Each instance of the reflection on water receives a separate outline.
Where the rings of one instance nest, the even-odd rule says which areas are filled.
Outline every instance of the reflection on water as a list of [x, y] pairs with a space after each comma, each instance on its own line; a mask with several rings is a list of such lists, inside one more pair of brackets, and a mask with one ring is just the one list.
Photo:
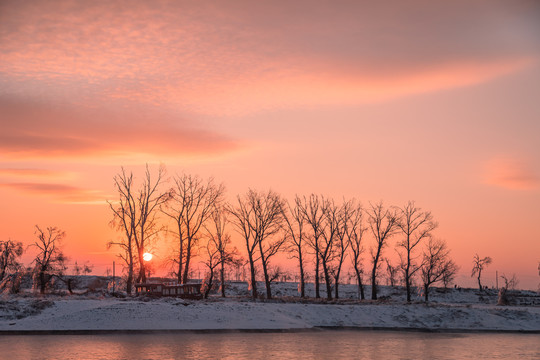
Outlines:
[[131, 360], [144, 359], [284, 359], [288, 358], [303, 359], [500, 359], [540, 359], [540, 336], [536, 334], [452, 334], [373, 331], [323, 331], [321, 332], [289, 333], [231, 333], [199, 334], [180, 333], [174, 334], [150, 334], [70, 335], [4, 336], [0, 338], [0, 358], [12, 360], [27, 359], [127, 359]]

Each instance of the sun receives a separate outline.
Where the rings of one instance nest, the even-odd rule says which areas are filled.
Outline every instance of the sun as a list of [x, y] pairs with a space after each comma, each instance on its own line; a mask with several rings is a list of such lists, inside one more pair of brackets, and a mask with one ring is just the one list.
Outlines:
[[150, 261], [152, 259], [153, 255], [150, 253], [144, 253], [143, 256], [143, 260], [146, 261]]

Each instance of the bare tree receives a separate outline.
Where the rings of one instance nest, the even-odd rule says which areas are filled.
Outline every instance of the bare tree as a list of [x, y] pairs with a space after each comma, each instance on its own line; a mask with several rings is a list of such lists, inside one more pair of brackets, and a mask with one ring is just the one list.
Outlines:
[[229, 211], [232, 215], [233, 218], [232, 223], [236, 228], [238, 232], [243, 238], [245, 242], [248, 257], [248, 261], [250, 268], [250, 286], [252, 293], [252, 298], [257, 299], [256, 264], [255, 266], [257, 243], [251, 225], [254, 216], [253, 214], [253, 210], [249, 205], [249, 192], [248, 195], [243, 197], [237, 196], [237, 206], [229, 206]]
[[46, 230], [42, 230], [39, 226], [36, 225], [36, 231], [37, 239], [32, 246], [34, 246], [38, 249], [38, 253], [33, 261], [34, 267], [33, 272], [34, 282], [35, 286], [39, 288], [41, 294], [44, 294], [53, 277], [62, 277], [66, 268], [65, 263], [67, 259], [64, 255], [60, 248], [62, 239], [65, 237], [65, 232], [55, 227], [47, 227]]
[[157, 175], [154, 180], [148, 166], [146, 164], [145, 177], [142, 186], [138, 193], [137, 200], [138, 211], [139, 215], [137, 224], [139, 229], [135, 233], [134, 239], [137, 250], [137, 256], [139, 263], [139, 274], [136, 281], [146, 282], [146, 266], [143, 255], [162, 229], [157, 222], [157, 217], [160, 206], [167, 202], [170, 197], [170, 192], [160, 192], [160, 186], [164, 183], [166, 171], [164, 166], [159, 167]]
[[471, 277], [477, 275], [477, 279], [480, 292], [484, 290], [483, 289], [481, 282], [481, 276], [482, 272], [488, 265], [492, 263], [492, 259], [488, 256], [489, 257], [480, 258], [478, 254], [475, 254], [474, 258], [473, 259], [473, 268], [471, 273]]
[[279, 195], [271, 190], [266, 193], [257, 192], [250, 190], [248, 197], [250, 206], [253, 210], [253, 216], [250, 224], [255, 238], [255, 242], [258, 244], [260, 256], [266, 288], [267, 299], [272, 298], [271, 289], [271, 284], [272, 280], [270, 274], [270, 258], [277, 254], [285, 242], [286, 238], [283, 234], [278, 234], [282, 230], [283, 222], [283, 213], [284, 205], [283, 201]]
[[320, 270], [320, 246], [322, 235], [324, 231], [324, 219], [325, 215], [324, 204], [324, 199], [316, 195], [312, 194], [308, 199], [304, 197], [300, 207], [303, 214], [312, 231], [311, 236], [307, 238], [307, 242], [313, 251], [315, 256], [315, 270], [314, 274], [315, 288], [315, 297], [320, 299], [320, 276], [319, 278]]
[[82, 274], [85, 275], [86, 275], [90, 274], [93, 270], [93, 265], [91, 265], [88, 261], [84, 263], [81, 265], [80, 266], [76, 260], [75, 263], [73, 267], [73, 274], [78, 276]]
[[138, 264], [138, 275], [136, 281], [146, 282], [146, 265], [142, 256], [162, 229], [157, 222], [157, 216], [160, 206], [166, 202], [170, 196], [169, 192], [162, 193], [159, 188], [163, 184], [166, 171], [164, 166], [159, 167], [157, 177], [153, 179], [148, 165], [146, 165], [145, 176], [140, 189], [135, 194], [133, 187], [133, 173], [127, 174], [123, 167], [121, 173], [115, 176], [115, 186], [120, 198], [117, 202], [108, 202], [113, 214], [112, 225], [123, 231], [125, 236], [120, 242], [109, 241], [108, 247], [119, 246], [123, 252], [118, 255], [124, 260], [128, 268], [128, 275], [126, 286], [127, 294], [131, 293], [136, 260]]
[[402, 240], [397, 243], [398, 247], [403, 249], [403, 252], [400, 252], [401, 264], [401, 268], [403, 272], [407, 295], [407, 302], [411, 302], [411, 279], [419, 268], [415, 262], [414, 249], [425, 239], [431, 237], [431, 232], [439, 226], [433, 219], [431, 212], [422, 211], [422, 209], [416, 207], [414, 201], [409, 201], [403, 208], [399, 209], [400, 215], [400, 220], [397, 225], [404, 236]]
[[361, 257], [364, 251], [363, 242], [363, 237], [366, 229], [363, 224], [363, 210], [360, 204], [358, 204], [349, 220], [348, 226], [346, 227], [348, 239], [352, 253], [351, 259], [355, 272], [357, 280], [359, 294], [361, 299], [365, 299], [364, 289], [362, 280], [363, 270], [362, 260]]
[[[228, 264], [233, 264], [238, 261], [239, 256], [238, 251], [235, 247], [231, 249], [231, 237], [225, 230], [228, 223], [228, 213], [221, 204], [214, 204], [211, 216], [211, 223], [204, 226], [209, 236], [209, 245], [211, 245], [217, 250], [218, 260], [218, 265], [220, 265], [221, 296], [225, 298], [225, 266]], [[212, 252], [208, 250], [208, 244], [207, 246], [207, 251], [210, 259]], [[212, 263], [210, 260], [208, 264]]]
[[106, 245], [109, 249], [113, 246], [119, 246], [121, 251], [118, 255], [124, 262], [127, 268], [126, 291], [128, 295], [131, 294], [133, 282], [135, 261], [135, 243], [134, 239], [136, 232], [138, 219], [136, 202], [133, 193], [133, 173], [127, 174], [123, 167], [121, 172], [114, 177], [114, 184], [119, 196], [119, 200], [115, 203], [108, 201], [109, 206], [113, 214], [113, 218], [110, 224], [118, 230], [124, 232], [124, 237], [118, 241], [111, 241]]
[[512, 275], [512, 277], [509, 277], [504, 274], [502, 274], [501, 277], [505, 283], [504, 288], [508, 290], [514, 290], [517, 286], [519, 282], [519, 281], [515, 274]]
[[339, 209], [338, 213], [336, 237], [336, 257], [337, 263], [334, 269], [334, 286], [335, 298], [339, 299], [339, 285], [342, 266], [347, 255], [347, 252], [350, 246], [350, 242], [348, 238], [349, 233], [348, 228], [351, 219], [354, 215], [355, 208], [353, 200], [344, 201], [344, 202]]
[[12, 274], [20, 270], [21, 266], [18, 260], [23, 253], [23, 246], [22, 242], [16, 242], [10, 239], [6, 241], [0, 241], [0, 281], [1, 283], [5, 276]]
[[300, 294], [301, 298], [305, 298], [305, 285], [304, 262], [304, 245], [305, 231], [304, 229], [306, 222], [304, 215], [301, 209], [302, 205], [301, 200], [297, 195], [293, 207], [288, 201], [285, 209], [289, 210], [285, 212], [284, 219], [287, 233], [290, 240], [289, 245], [289, 252], [292, 253], [294, 258], [298, 259], [300, 280]]
[[388, 285], [389, 285], [393, 287], [396, 285], [396, 279], [398, 271], [398, 266], [396, 265], [397, 266], [392, 265], [389, 258], [383, 258], [384, 262], [386, 266]]
[[449, 257], [449, 250], [446, 244], [443, 240], [435, 240], [430, 238], [423, 254], [423, 259], [421, 267], [421, 276], [423, 284], [425, 302], [429, 302], [429, 289], [433, 284], [442, 280], [444, 276], [453, 276], [452, 272], [457, 270], [457, 266], [455, 264]]
[[323, 273], [325, 281], [327, 296], [328, 301], [332, 299], [332, 278], [331, 274], [333, 270], [331, 267], [331, 263], [336, 254], [336, 245], [338, 234], [338, 230], [341, 226], [340, 221], [339, 209], [332, 200], [325, 199], [321, 197], [323, 205], [324, 221], [325, 224], [322, 233], [321, 241], [319, 243], [319, 256], [323, 269]]
[[380, 259], [390, 237], [396, 233], [399, 217], [396, 211], [384, 207], [382, 201], [377, 204], [370, 204], [370, 208], [366, 211], [368, 218], [369, 227], [375, 240], [375, 246], [371, 249], [372, 265], [371, 281], [372, 283], [372, 300], [377, 300], [377, 272]]
[[220, 251], [218, 248], [214, 238], [210, 237], [209, 238], [205, 248], [207, 255], [204, 261], [205, 266], [207, 267], [209, 272], [205, 277], [202, 290], [204, 298], [207, 299], [213, 285], [214, 273], [216, 268], [222, 263], [220, 255]]
[[449, 285], [453, 283], [455, 279], [455, 277], [459, 269], [459, 266], [454, 262], [452, 261], [447, 264], [447, 268], [443, 275], [441, 280], [443, 283], [445, 290], [447, 290], [449, 286]]
[[210, 217], [214, 206], [219, 206], [222, 200], [225, 191], [224, 184], [215, 185], [213, 178], [204, 181], [197, 176], [185, 175], [177, 175], [174, 179], [174, 187], [171, 200], [161, 209], [165, 214], [175, 221], [176, 227], [175, 235], [177, 236], [177, 252], [175, 262], [177, 266], [176, 276], [179, 282], [187, 283], [188, 279], [190, 262], [193, 255], [193, 251], [200, 237], [200, 231], [206, 222]]

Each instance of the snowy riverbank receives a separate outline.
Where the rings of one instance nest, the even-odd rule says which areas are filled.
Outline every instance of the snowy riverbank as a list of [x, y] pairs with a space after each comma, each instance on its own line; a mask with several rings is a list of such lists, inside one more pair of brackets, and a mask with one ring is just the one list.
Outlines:
[[391, 304], [352, 304], [348, 305], [332, 304], [264, 303], [232, 300], [215, 302], [185, 302], [174, 299], [163, 299], [147, 301], [107, 299], [93, 300], [83, 300], [59, 300], [49, 303], [44, 300], [18, 300], [6, 303], [13, 309], [17, 306], [29, 310], [33, 307], [48, 306], [39, 313], [20, 318], [3, 315], [0, 321], [0, 331], [58, 331], [81, 330], [241, 330], [249, 329], [262, 330], [308, 329], [318, 327], [344, 327], [442, 330], [491, 331], [540, 331], [540, 307], [500, 307], [489, 305], [448, 305], [440, 304], [427, 306], [422, 304], [401, 305]]
[[493, 297], [487, 298], [473, 290], [461, 291], [452, 290], [446, 293], [434, 294], [434, 301], [428, 305], [418, 302], [407, 304], [400, 299], [375, 302], [367, 301], [344, 300], [340, 303], [299, 302], [298, 298], [286, 297], [287, 301], [282, 300], [268, 301], [252, 301], [242, 297], [193, 301], [171, 298], [152, 299], [146, 298], [130, 298], [122, 299], [105, 296], [94, 298], [90, 296], [48, 296], [43, 298], [31, 297], [3, 297], [0, 302], [0, 332], [16, 332], [125, 331], [204, 330], [224, 331], [229, 330], [307, 330], [322, 327], [337, 327], [445, 331], [509, 331], [540, 332], [540, 308], [537, 294], [527, 295], [533, 303], [528, 305], [496, 306]]

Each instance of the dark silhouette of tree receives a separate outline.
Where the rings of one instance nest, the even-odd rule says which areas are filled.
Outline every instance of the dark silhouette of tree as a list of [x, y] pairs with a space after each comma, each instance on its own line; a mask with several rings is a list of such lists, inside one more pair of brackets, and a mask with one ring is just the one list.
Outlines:
[[453, 283], [455, 279], [455, 277], [459, 269], [459, 265], [458, 267], [453, 261], [446, 265], [448, 265], [446, 270], [443, 275], [441, 280], [443, 283], [445, 290], [448, 289], [449, 285]]
[[336, 240], [335, 248], [336, 252], [335, 257], [337, 262], [334, 268], [334, 290], [335, 298], [339, 299], [339, 286], [342, 267], [350, 246], [348, 226], [350, 225], [350, 220], [354, 215], [355, 207], [353, 199], [345, 202], [338, 209], [337, 223]]
[[91, 273], [93, 270], [93, 265], [92, 265], [88, 262], [83, 263], [85, 264], [79, 265], [77, 261], [76, 260], [73, 269], [73, 273], [78, 276], [79, 275], [84, 274], [82, 275], [87, 275]]
[[55, 227], [47, 227], [44, 231], [36, 224], [36, 230], [37, 240], [31, 245], [38, 249], [38, 253], [33, 261], [34, 267], [33, 272], [34, 284], [36, 288], [39, 288], [40, 294], [44, 294], [53, 277], [62, 277], [66, 268], [65, 263], [67, 259], [64, 255], [60, 248], [61, 242], [65, 236], [65, 232]]
[[362, 300], [365, 299], [364, 289], [362, 280], [363, 270], [362, 260], [361, 257], [364, 251], [363, 242], [364, 233], [367, 230], [363, 223], [363, 215], [364, 211], [359, 203], [355, 208], [354, 211], [349, 219], [349, 222], [346, 228], [348, 240], [350, 244], [350, 248], [352, 253], [351, 259], [356, 275], [358, 287], [358, 291]]
[[251, 191], [248, 197], [253, 213], [252, 222], [250, 222], [254, 236], [258, 245], [264, 278], [266, 287], [267, 299], [272, 299], [271, 287], [272, 275], [270, 272], [270, 258], [279, 252], [287, 237], [280, 233], [283, 228], [283, 218], [284, 202], [278, 194], [270, 190], [266, 193], [259, 193]]
[[414, 250], [423, 240], [431, 237], [431, 232], [439, 226], [433, 219], [431, 212], [422, 211], [422, 209], [416, 207], [414, 202], [410, 201], [403, 208], [399, 209], [400, 216], [400, 220], [397, 224], [403, 235], [402, 240], [397, 243], [398, 248], [404, 249], [399, 253], [401, 260], [401, 269], [403, 272], [407, 295], [407, 302], [411, 302], [411, 279], [420, 267], [415, 262]]
[[256, 299], [258, 295], [257, 291], [256, 272], [256, 268], [255, 261], [257, 260], [255, 251], [258, 245], [250, 223], [253, 221], [253, 210], [250, 206], [249, 201], [249, 191], [247, 195], [243, 197], [237, 196], [237, 202], [236, 206], [229, 206], [229, 212], [232, 216], [232, 223], [236, 228], [237, 232], [242, 236], [245, 243], [248, 257], [248, 261], [250, 268], [250, 286], [252, 293], [252, 298]]
[[483, 270], [492, 263], [492, 259], [488, 256], [489, 257], [480, 258], [478, 254], [475, 254], [474, 258], [473, 259], [473, 266], [471, 274], [471, 277], [477, 275], [477, 279], [480, 292], [484, 290], [483, 289], [481, 282], [481, 275]]
[[377, 272], [382, 253], [387, 244], [390, 237], [396, 233], [398, 226], [399, 217], [396, 211], [384, 207], [382, 201], [377, 204], [370, 204], [370, 208], [366, 210], [370, 230], [375, 240], [375, 246], [371, 249], [372, 265], [371, 281], [372, 283], [372, 292], [371, 296], [372, 300], [377, 300]]
[[207, 256], [205, 257], [204, 264], [208, 269], [208, 273], [205, 277], [203, 284], [202, 290], [204, 298], [207, 299], [211, 290], [213, 285], [214, 273], [216, 268], [222, 263], [219, 250], [216, 244], [214, 238], [210, 237], [207, 242], [205, 248]]
[[305, 298], [305, 284], [304, 261], [305, 232], [304, 228], [307, 224], [301, 209], [302, 204], [300, 199], [297, 195], [295, 198], [294, 205], [291, 205], [288, 201], [286, 204], [286, 209], [284, 219], [289, 241], [288, 252], [293, 255], [291, 257], [298, 259], [300, 280], [300, 294], [301, 298]]
[[139, 274], [137, 278], [137, 282], [146, 282], [146, 266], [143, 255], [156, 239], [158, 234], [163, 228], [158, 225], [157, 220], [158, 211], [163, 204], [170, 198], [170, 192], [160, 192], [160, 187], [165, 180], [164, 178], [166, 171], [164, 166], [159, 167], [157, 175], [154, 180], [147, 164], [145, 172], [145, 177], [141, 188], [138, 192], [136, 202], [138, 209], [139, 218], [137, 224], [139, 229], [135, 233], [134, 239], [137, 250], [137, 256], [139, 263]]
[[[220, 267], [221, 297], [225, 297], [225, 266], [228, 264], [234, 264], [240, 260], [238, 251], [236, 247], [231, 248], [231, 237], [226, 231], [226, 226], [228, 223], [228, 213], [223, 205], [219, 204], [215, 204], [212, 211], [209, 224], [205, 225], [209, 240], [207, 247], [208, 258], [210, 259], [213, 255], [213, 250], [208, 248], [210, 247], [214, 248], [217, 252], [217, 263]], [[210, 260], [206, 266], [210, 268], [212, 261]]]
[[397, 265], [395, 266], [391, 263], [389, 258], [383, 258], [384, 262], [386, 266], [388, 285], [392, 286], [392, 287], [396, 286], [398, 270], [398, 266]]
[[323, 273], [325, 281], [327, 296], [328, 301], [332, 299], [332, 278], [331, 273], [333, 272], [333, 268], [331, 268], [331, 263], [334, 259], [336, 254], [336, 246], [338, 231], [341, 225], [340, 220], [339, 209], [336, 205], [333, 200], [325, 199], [321, 197], [323, 204], [323, 211], [324, 215], [323, 219], [324, 223], [324, 231], [323, 229], [321, 240], [318, 247], [319, 251], [319, 256], [323, 269]]
[[421, 267], [421, 276], [423, 284], [425, 302], [429, 302], [429, 289], [433, 284], [442, 280], [444, 276], [454, 276], [457, 267], [453, 261], [449, 256], [449, 250], [446, 244], [443, 240], [436, 240], [430, 238], [423, 254], [423, 259]]
[[19, 271], [22, 265], [18, 261], [23, 253], [23, 246], [22, 242], [16, 242], [10, 239], [6, 241], [0, 241], [0, 283], [8, 275], [13, 274]]
[[118, 257], [123, 260], [127, 268], [126, 291], [129, 296], [132, 292], [135, 261], [135, 250], [134, 239], [137, 229], [138, 216], [137, 211], [137, 206], [133, 192], [133, 173], [127, 174], [123, 167], [121, 172], [114, 177], [114, 184], [119, 196], [119, 200], [115, 203], [107, 201], [113, 214], [113, 218], [110, 224], [118, 230], [124, 232], [124, 237], [119, 241], [111, 241], [106, 245], [109, 249], [113, 246], [118, 246], [121, 251]]
[[177, 255], [175, 261], [177, 268], [176, 274], [179, 282], [184, 283], [188, 282], [190, 264], [193, 252], [201, 236], [200, 231], [211, 216], [214, 207], [219, 206], [222, 201], [225, 189], [222, 184], [216, 185], [212, 177], [205, 181], [197, 176], [185, 175], [177, 175], [174, 179], [174, 187], [171, 194], [171, 198], [167, 205], [162, 207], [162, 211], [168, 216], [175, 221], [176, 225], [177, 247]]
[[515, 290], [515, 289], [519, 283], [519, 281], [515, 274], [512, 275], [512, 277], [507, 276], [504, 274], [502, 274], [501, 277], [505, 283], [504, 288], [508, 290]]
[[146, 265], [142, 256], [156, 239], [158, 234], [162, 229], [157, 222], [158, 209], [171, 197], [169, 192], [160, 192], [160, 187], [165, 181], [164, 177], [166, 172], [164, 165], [159, 167], [157, 175], [153, 178], [148, 165], [146, 165], [145, 174], [141, 187], [136, 192], [133, 188], [133, 173], [127, 174], [124, 168], [114, 179], [119, 198], [117, 202], [108, 201], [110, 209], [114, 212], [111, 224], [124, 233], [124, 237], [118, 242], [112, 241], [108, 243], [108, 247], [119, 246], [121, 250], [119, 257], [124, 260], [128, 269], [128, 275], [126, 283], [126, 293], [131, 294], [135, 265], [137, 261], [138, 274], [136, 280], [138, 282], [146, 282]]
[[315, 297], [320, 299], [320, 247], [322, 235], [324, 231], [324, 221], [325, 213], [324, 198], [311, 194], [308, 200], [305, 196], [299, 207], [312, 231], [309, 237], [307, 237], [307, 242], [310, 248], [312, 249], [315, 256], [315, 270], [314, 274], [315, 288]]

